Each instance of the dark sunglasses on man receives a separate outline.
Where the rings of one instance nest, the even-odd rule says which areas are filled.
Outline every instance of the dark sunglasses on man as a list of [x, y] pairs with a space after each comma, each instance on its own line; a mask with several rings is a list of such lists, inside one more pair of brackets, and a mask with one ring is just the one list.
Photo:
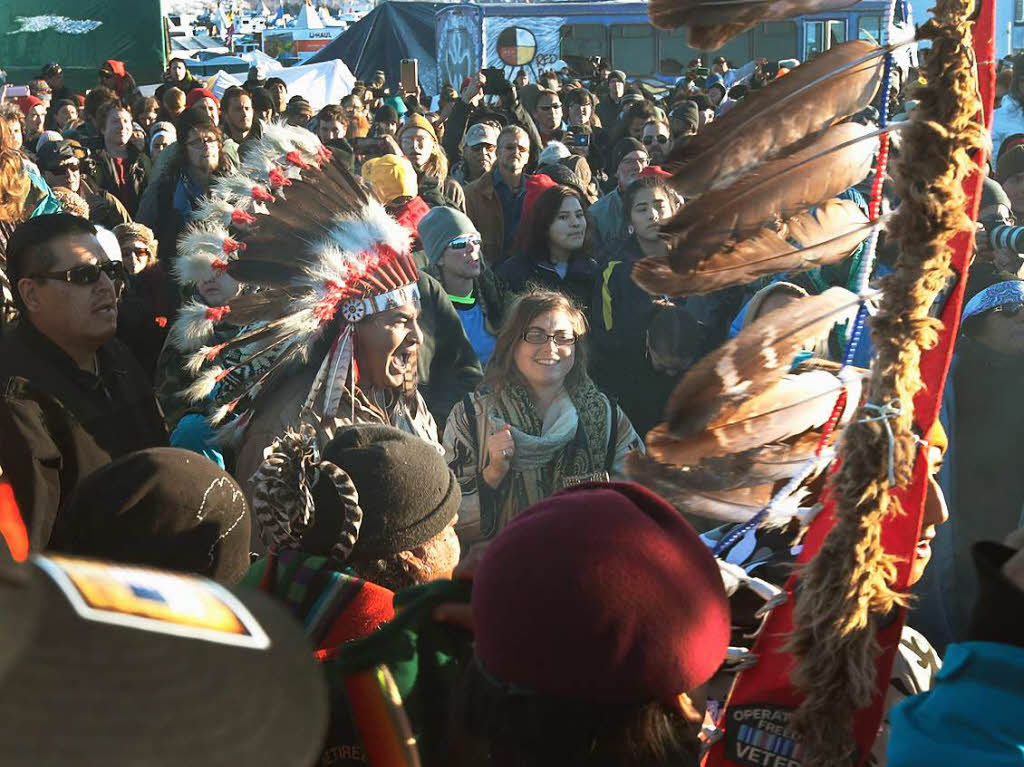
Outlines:
[[648, 135], [643, 137], [642, 142], [645, 146], [651, 146], [654, 142], [656, 140], [658, 144], [666, 144], [669, 139], [667, 136], [663, 135], [652, 136]]
[[561, 103], [553, 103], [548, 105], [538, 105], [538, 110], [544, 111], [561, 110], [562, 106]]
[[94, 284], [99, 280], [101, 275], [105, 274], [115, 283], [124, 282], [125, 274], [123, 264], [119, 261], [108, 260], [100, 263], [90, 264], [82, 264], [65, 271], [44, 272], [30, 276], [35, 279], [46, 279], [85, 286]]
[[55, 171], [55, 174], [63, 176], [71, 173], [80, 171], [80, 164], [77, 160], [69, 162], [66, 162], [59, 165]]

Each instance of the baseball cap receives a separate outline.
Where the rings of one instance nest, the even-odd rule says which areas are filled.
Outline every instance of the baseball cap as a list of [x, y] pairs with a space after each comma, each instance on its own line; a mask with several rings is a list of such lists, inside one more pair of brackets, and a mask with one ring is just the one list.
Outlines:
[[50, 62], [43, 66], [41, 73], [41, 77], [46, 78], [56, 76], [62, 74], [63, 72], [62, 66], [57, 62]]
[[614, 79], [619, 81], [625, 83], [627, 79], [624, 71], [620, 70], [612, 70], [608, 76], [608, 80], [612, 80]]
[[476, 123], [467, 130], [464, 142], [466, 146], [476, 146], [480, 144], [485, 144], [496, 145], [499, 131], [495, 127], [485, 123]]
[[200, 577], [62, 556], [37, 556], [22, 564], [0, 554], [0, 612], [6, 617], [0, 637], [0, 717], [5, 735], [0, 739], [0, 764], [107, 766], [115, 764], [188, 764], [193, 767], [212, 767], [227, 764], [308, 767], [318, 756], [327, 724], [326, 683], [300, 626], [267, 596], [252, 591], [233, 591]]
[[61, 164], [79, 157], [72, 142], [65, 140], [47, 142], [40, 147], [37, 156], [37, 163], [40, 169], [47, 171], [55, 171]]

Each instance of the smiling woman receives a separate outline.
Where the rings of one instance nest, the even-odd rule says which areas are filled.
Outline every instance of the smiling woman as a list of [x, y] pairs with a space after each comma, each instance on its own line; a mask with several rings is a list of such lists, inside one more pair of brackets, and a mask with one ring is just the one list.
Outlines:
[[595, 386], [586, 373], [585, 335], [588, 329], [584, 315], [563, 293], [535, 288], [515, 302], [499, 335], [482, 387], [454, 407], [442, 438], [449, 464], [462, 486], [463, 498], [457, 528], [464, 547], [488, 540], [526, 508], [563, 488], [590, 481], [606, 480], [618, 472], [627, 452], [644, 447], [624, 412]]

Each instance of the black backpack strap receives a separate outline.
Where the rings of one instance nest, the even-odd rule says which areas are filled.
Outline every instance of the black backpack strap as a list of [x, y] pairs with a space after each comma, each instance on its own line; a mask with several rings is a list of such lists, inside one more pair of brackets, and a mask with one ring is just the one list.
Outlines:
[[609, 436], [605, 466], [605, 471], [611, 476], [616, 454], [618, 422], [619, 409], [616, 400], [612, 396], [605, 394], [610, 406], [611, 415]]
[[470, 433], [474, 450], [477, 455], [479, 461], [479, 452], [480, 448], [475, 407], [470, 392], [465, 392], [461, 401], [463, 402], [465, 415], [470, 426]]

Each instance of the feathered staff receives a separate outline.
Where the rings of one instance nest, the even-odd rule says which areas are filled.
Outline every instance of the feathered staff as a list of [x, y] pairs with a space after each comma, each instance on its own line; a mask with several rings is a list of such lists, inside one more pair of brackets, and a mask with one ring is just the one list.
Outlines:
[[[843, 437], [840, 468], [832, 484], [836, 522], [803, 575], [794, 613], [795, 627], [791, 645], [798, 662], [793, 679], [807, 694], [793, 719], [814, 764], [846, 765], [852, 752], [853, 712], [868, 705], [876, 694], [877, 631], [881, 620], [904, 604], [909, 565], [921, 523], [923, 482], [927, 463], [913, 432], [914, 421], [924, 435], [934, 421], [957, 321], [958, 305], [946, 312], [945, 346], [930, 391], [924, 392], [922, 353], [938, 346], [942, 324], [930, 316], [933, 303], [946, 283], [954, 253], [950, 240], [957, 235], [962, 247], [972, 229], [977, 196], [965, 197], [964, 179], [977, 170], [968, 153], [977, 149], [976, 163], [983, 163], [984, 129], [972, 37], [973, 3], [963, 0], [940, 0], [919, 35], [932, 40], [924, 71], [925, 84], [915, 95], [919, 99], [895, 168], [896, 192], [901, 200], [890, 230], [901, 249], [893, 274], [885, 278], [882, 303], [871, 324], [876, 355], [866, 403]], [[961, 249], [959, 262], [962, 291], [967, 265]], [[895, 404], [880, 421], [879, 406]]]
[[[711, 749], [708, 765], [736, 764], [736, 738], [743, 725], [742, 712], [771, 711], [785, 731], [783, 742], [798, 763], [830, 766], [862, 763], [870, 752], [881, 719], [884, 691], [902, 629], [904, 612], [895, 607], [907, 582], [909, 565], [920, 528], [927, 468], [923, 450], [916, 451], [909, 427], [912, 417], [923, 435], [936, 419], [958, 322], [972, 243], [965, 230], [981, 189], [977, 172], [966, 181], [966, 199], [959, 190], [969, 166], [966, 153], [980, 138], [978, 93], [984, 94], [984, 115], [992, 115], [994, 9], [990, 1], [983, 4], [975, 29], [975, 51], [970, 51], [969, 8], [956, 0], [947, 0], [936, 7], [936, 18], [923, 32], [935, 41], [925, 74], [927, 83], [900, 162], [900, 220], [891, 230], [903, 241], [897, 271], [887, 282], [881, 317], [873, 325], [878, 360], [867, 403], [873, 406], [897, 396], [896, 408], [864, 411], [844, 436], [841, 465], [832, 497], [809, 528], [798, 563], [810, 565], [790, 578], [785, 590], [798, 596], [795, 631], [793, 601], [779, 606], [770, 615], [752, 652], [775, 662], [758, 664], [740, 675], [731, 693], [725, 718], [726, 738]], [[960, 274], [941, 312], [944, 328], [927, 317], [951, 260], [953, 267]], [[799, 663], [795, 676], [804, 692], [790, 686], [791, 651]], [[886, 425], [894, 429], [893, 461], [890, 465]], [[789, 712], [799, 707], [792, 722], [796, 731], [788, 729]], [[974, 162], [984, 164], [984, 153], [978, 150]], [[973, 64], [979, 61], [980, 92]]]

